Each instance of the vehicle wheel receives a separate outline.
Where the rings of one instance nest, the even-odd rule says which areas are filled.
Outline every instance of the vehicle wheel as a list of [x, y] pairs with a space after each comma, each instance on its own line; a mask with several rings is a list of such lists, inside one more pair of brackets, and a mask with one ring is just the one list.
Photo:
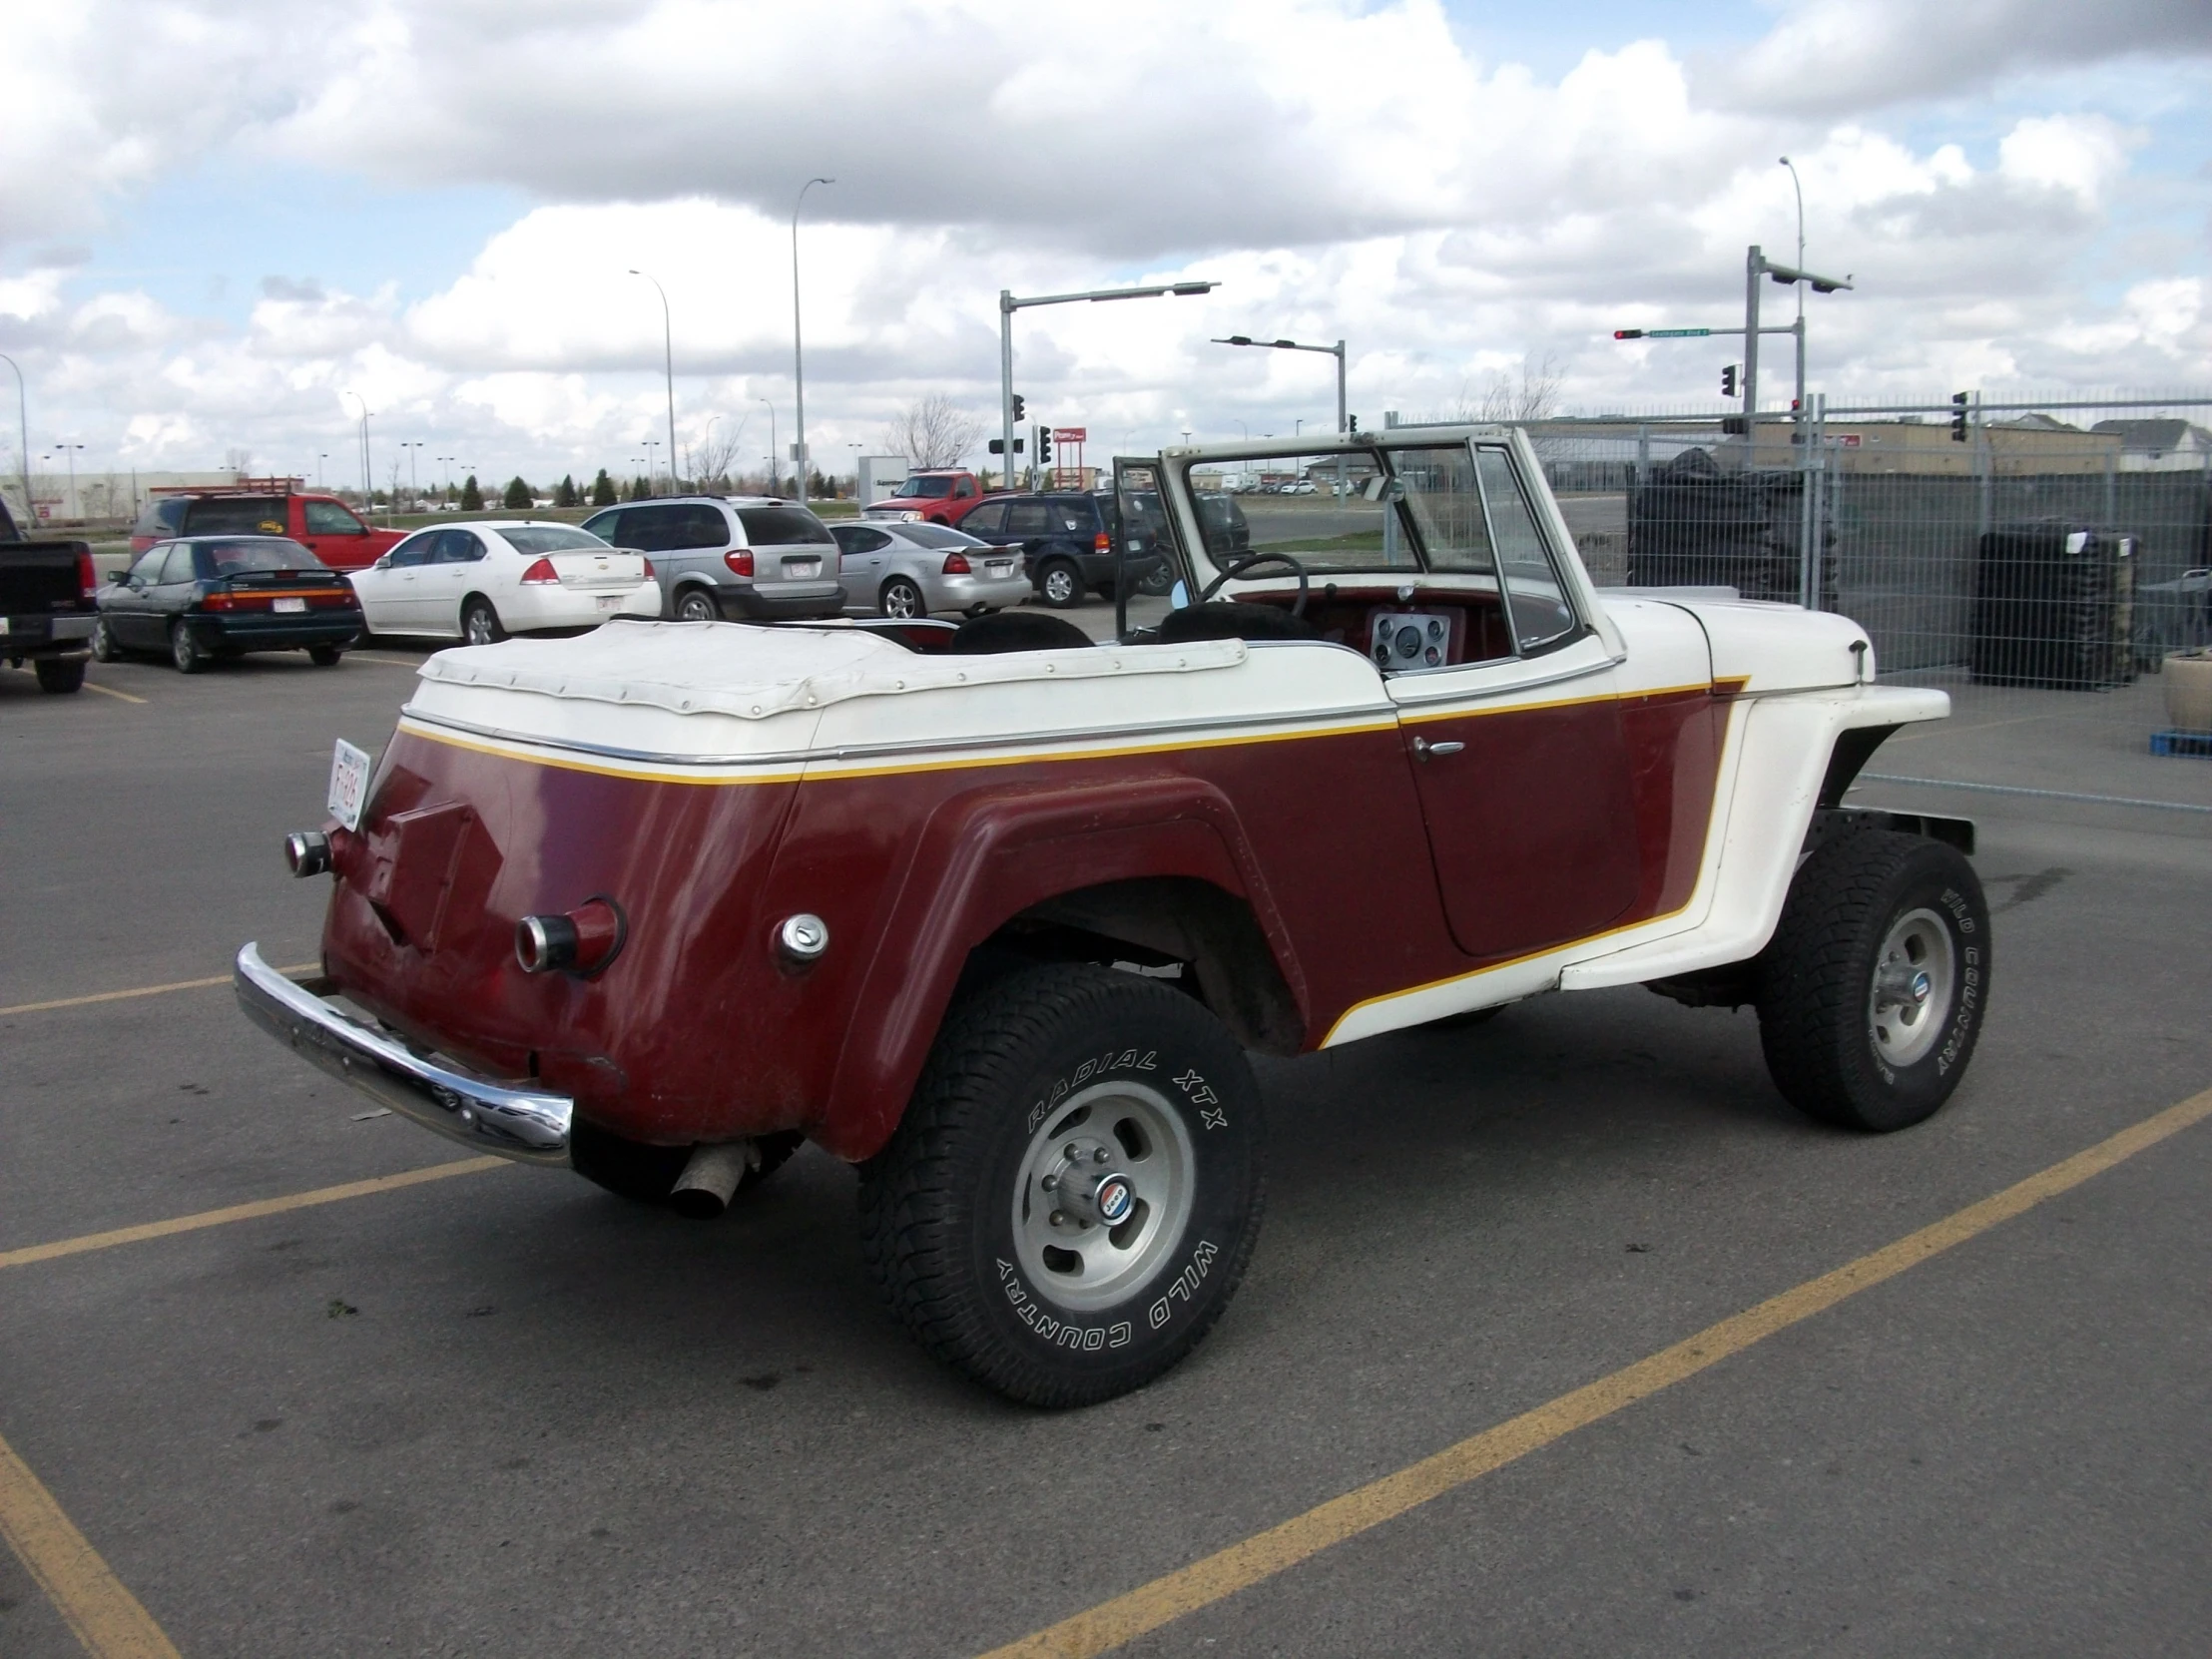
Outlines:
[[172, 624], [170, 632], [171, 655], [173, 664], [179, 672], [186, 674], [198, 673], [208, 666], [211, 660], [210, 656], [200, 645], [184, 622], [178, 621]]
[[[609, 1191], [641, 1204], [665, 1204], [691, 1156], [692, 1148], [655, 1146], [633, 1141], [578, 1118], [571, 1130], [571, 1165], [580, 1175]], [[797, 1131], [759, 1137], [760, 1164], [743, 1175], [733, 1199], [755, 1189], [784, 1165], [805, 1141]]]
[[39, 659], [34, 661], [34, 670], [38, 686], [43, 693], [56, 694], [76, 693], [81, 689], [85, 676], [85, 662], [80, 658], [69, 660]]
[[1054, 964], [1003, 976], [951, 1014], [892, 1141], [860, 1171], [862, 1256], [890, 1308], [928, 1353], [1014, 1399], [1054, 1407], [1090, 1404], [1138, 1387], [1177, 1364], [1209, 1331], [1243, 1277], [1264, 1208], [1259, 1091], [1241, 1048], [1199, 1002], [1141, 976], [1088, 964]]
[[463, 605], [460, 619], [462, 636], [466, 644], [474, 646], [498, 643], [508, 636], [501, 626], [496, 611], [491, 602], [480, 596], [471, 596]]
[[722, 620], [722, 614], [712, 595], [702, 589], [695, 587], [686, 591], [679, 599], [676, 606], [676, 619], [685, 622], [710, 622]]
[[883, 617], [906, 620], [926, 615], [922, 593], [911, 580], [903, 577], [893, 577], [885, 582], [879, 592], [878, 605], [879, 612]]
[[343, 653], [340, 647], [326, 644], [307, 647], [307, 654], [311, 663], [318, 667], [335, 667], [341, 662]]
[[1082, 603], [1083, 586], [1078, 568], [1070, 561], [1056, 560], [1047, 564], [1039, 574], [1038, 590], [1047, 605], [1056, 608], [1072, 608]]
[[1138, 593], [1150, 596], [1165, 595], [1171, 590], [1174, 578], [1171, 570], [1164, 561], [1138, 579], [1135, 585]]
[[122, 660], [125, 654], [115, 638], [107, 616], [101, 616], [96, 621], [91, 646], [93, 657], [101, 663], [114, 663]]
[[1819, 846], [1795, 877], [1775, 936], [1760, 960], [1759, 1017], [1767, 1066], [1781, 1093], [1812, 1118], [1843, 1127], [1886, 1133], [1922, 1122], [1942, 1106], [1966, 1070], [1984, 1014], [1992, 970], [1988, 910], [1978, 879], [1968, 861], [1950, 845], [1923, 837], [1865, 829], [1840, 833]]

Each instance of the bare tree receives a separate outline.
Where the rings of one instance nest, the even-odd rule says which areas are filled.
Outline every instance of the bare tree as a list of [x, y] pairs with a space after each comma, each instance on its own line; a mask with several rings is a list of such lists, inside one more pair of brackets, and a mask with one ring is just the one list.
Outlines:
[[721, 434], [718, 429], [721, 423], [716, 422], [697, 443], [686, 449], [690, 475], [696, 487], [703, 490], [726, 481], [744, 436], [746, 421], [741, 419], [733, 433]]
[[911, 467], [952, 466], [977, 445], [985, 431], [983, 419], [942, 393], [931, 393], [904, 408], [885, 428], [883, 440], [886, 448], [905, 457]]
[[1478, 398], [1470, 399], [1463, 387], [1453, 417], [1464, 422], [1505, 423], [1540, 421], [1555, 411], [1566, 368], [1548, 351], [1538, 360], [1525, 354], [1519, 366], [1517, 385], [1513, 374], [1503, 370], [1496, 371]]
[[243, 446], [234, 446], [227, 449], [224, 462], [224, 468], [241, 477], [250, 476], [253, 458], [251, 450]]

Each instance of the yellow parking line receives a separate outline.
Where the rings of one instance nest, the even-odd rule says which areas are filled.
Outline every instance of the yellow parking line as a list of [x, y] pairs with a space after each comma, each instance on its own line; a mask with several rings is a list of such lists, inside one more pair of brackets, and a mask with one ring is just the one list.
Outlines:
[[118, 1578], [6, 1440], [0, 1438], [0, 1532], [90, 1654], [99, 1659], [179, 1659], [178, 1651], [141, 1603]]
[[107, 687], [88, 679], [82, 682], [82, 688], [132, 704], [144, 706], [148, 703], [148, 699]]
[[0, 1253], [1, 1270], [342, 1201], [504, 1167], [508, 1160], [485, 1156], [458, 1160], [394, 1174], [113, 1230]]
[[1156, 1580], [987, 1654], [983, 1659], [1089, 1659], [1237, 1593], [1651, 1395], [2053, 1198], [2212, 1114], [2210, 1089], [1946, 1218], [1715, 1325], [1667, 1349]]
[[[231, 982], [232, 975], [225, 974], [169, 983], [0, 1007], [0, 1016], [5, 1016], [83, 1006], [227, 984]], [[306, 972], [319, 964], [311, 962], [281, 967], [277, 971], [287, 974]]]
[[356, 661], [418, 669], [422, 666], [423, 659], [414, 659], [388, 656], [372, 655], [356, 649], [347, 653], [348, 659]]

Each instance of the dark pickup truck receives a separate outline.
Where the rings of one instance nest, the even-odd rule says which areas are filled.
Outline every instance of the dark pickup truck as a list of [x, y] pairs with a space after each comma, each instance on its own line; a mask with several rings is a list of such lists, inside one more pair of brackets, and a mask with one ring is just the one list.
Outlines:
[[74, 540], [25, 540], [4, 503], [0, 500], [0, 658], [15, 668], [31, 662], [42, 692], [71, 693], [81, 688], [96, 618], [97, 576], [89, 544]]

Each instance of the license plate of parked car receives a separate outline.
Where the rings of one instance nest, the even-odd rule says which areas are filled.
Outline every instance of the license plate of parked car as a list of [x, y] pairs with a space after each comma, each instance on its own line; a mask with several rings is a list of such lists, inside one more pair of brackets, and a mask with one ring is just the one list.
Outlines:
[[273, 611], [279, 613], [303, 613], [307, 606], [303, 597], [279, 597], [273, 600]]
[[603, 595], [597, 597], [597, 605], [600, 610], [607, 611], [612, 611], [618, 608], [622, 595]]
[[1009, 575], [1013, 568], [1011, 560], [1000, 560], [996, 561], [988, 561], [986, 567], [988, 574], [995, 577]]
[[785, 577], [792, 579], [812, 579], [819, 575], [822, 562], [818, 559], [787, 560], [784, 567]]

